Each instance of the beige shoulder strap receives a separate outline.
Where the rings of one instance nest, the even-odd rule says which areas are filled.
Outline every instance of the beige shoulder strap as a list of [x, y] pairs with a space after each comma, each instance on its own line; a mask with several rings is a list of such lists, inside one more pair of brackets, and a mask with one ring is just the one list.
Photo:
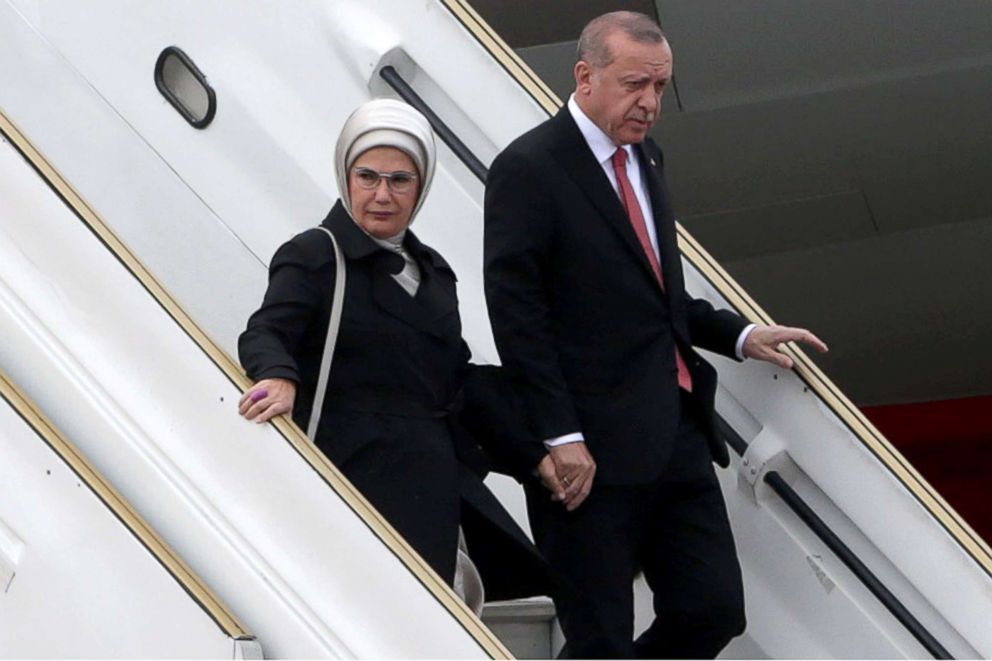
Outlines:
[[314, 442], [322, 411], [329, 375], [342, 315], [346, 273], [344, 257], [332, 232], [324, 227], [318, 227], [328, 235], [333, 245], [335, 256], [335, 281], [330, 318], [322, 356], [320, 369], [309, 422], [307, 432], [307, 436]]

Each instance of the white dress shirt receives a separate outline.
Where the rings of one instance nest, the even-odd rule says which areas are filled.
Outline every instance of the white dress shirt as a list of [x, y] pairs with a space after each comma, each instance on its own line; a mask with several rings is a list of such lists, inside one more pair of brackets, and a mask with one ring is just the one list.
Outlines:
[[[617, 195], [622, 199], [612, 162], [612, 158], [618, 147], [609, 136], [590, 119], [581, 109], [572, 93], [567, 104], [568, 110]], [[643, 166], [631, 145], [621, 147], [627, 152], [627, 174], [645, 220], [654, 218], [647, 186], [647, 180], [642, 171]], [[580, 430], [568, 434], [544, 441], [546, 448], [585, 440]], [[654, 222], [645, 222], [646, 227], [653, 250], [660, 263], [660, 257], [656, 229]], [[747, 337], [756, 325], [750, 324], [743, 330], [736, 343], [735, 350], [738, 358], [743, 358], [743, 346]]]
[[[573, 93], [568, 102], [568, 109], [582, 134], [617, 195], [622, 201], [622, 195], [620, 191], [612, 161], [613, 156], [618, 147], [607, 134], [585, 115], [576, 102]], [[653, 218], [653, 211], [648, 191], [646, 178], [642, 174], [642, 165], [636, 155], [635, 151], [630, 144], [622, 147], [627, 153], [627, 175], [645, 220]], [[660, 257], [655, 224], [652, 222], [645, 222], [652, 247], [660, 264]]]

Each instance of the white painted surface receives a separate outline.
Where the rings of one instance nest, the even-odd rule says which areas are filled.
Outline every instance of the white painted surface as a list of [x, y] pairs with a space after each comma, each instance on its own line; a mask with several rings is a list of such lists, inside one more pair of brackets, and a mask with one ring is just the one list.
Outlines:
[[[323, 3], [257, 3], [249, 13], [236, 0], [61, 3], [51, 0], [14, 0], [0, 7], [0, 55], [19, 59], [25, 66], [0, 69], [0, 103], [176, 295], [193, 316], [228, 350], [264, 290], [266, 261], [282, 240], [321, 219], [334, 198], [331, 153], [339, 125], [354, 106], [385, 88], [373, 73], [382, 63], [394, 63], [485, 162], [516, 135], [545, 118], [543, 113], [440, 5], [430, 2], [337, 0]], [[797, 487], [867, 563], [955, 655], [992, 657], [992, 582], [918, 502], [791, 374], [716, 358], [723, 385], [719, 410], [751, 439], [764, 426], [784, 442]], [[760, 488], [756, 504], [738, 489], [734, 472], [721, 473], [744, 565], [750, 626], [747, 639], [735, 649], [778, 656], [920, 656], [923, 651], [779, 502]], [[481, 187], [443, 146], [434, 189], [414, 229], [448, 258], [457, 270], [465, 334], [479, 361], [495, 360], [481, 286]], [[124, 410], [140, 412], [142, 434], [202, 434], [190, 427], [230, 409], [216, 402], [225, 385], [216, 383], [185, 393], [183, 397], [141, 381], [121, 387]], [[207, 131], [193, 131], [155, 91], [151, 75], [156, 56], [167, 44], [180, 46], [194, 59], [218, 93], [218, 117]], [[237, 501], [238, 523], [258, 515], [267, 522], [247, 523], [234, 544], [268, 545], [281, 507], [294, 507], [277, 475], [259, 480], [267, 497]], [[94, 328], [89, 369], [111, 382], [124, 338]], [[221, 449], [209, 464], [184, 467], [196, 485], [213, 484], [216, 465], [232, 453], [257, 452], [248, 431], [237, 441], [209, 432]], [[139, 371], [201, 368], [187, 347], [159, 365], [154, 356]], [[492, 481], [521, 521], [524, 503], [512, 481]], [[723, 299], [688, 267], [688, 290], [723, 305]], [[299, 582], [313, 581], [312, 568], [295, 557], [287, 571]], [[645, 625], [643, 591], [639, 591], [639, 625]], [[289, 553], [307, 556], [315, 551], [291, 545]], [[152, 322], [141, 333], [165, 333]], [[38, 376], [39, 389], [55, 376]], [[52, 327], [74, 329], [61, 320]]]
[[156, 658], [233, 658], [235, 644], [153, 556], [6, 401], [0, 400], [0, 537], [0, 565], [10, 569], [10, 575], [0, 580], [0, 658], [72, 658], [95, 657]]
[[[487, 164], [508, 141], [542, 119], [540, 110], [439, 3], [353, 0], [302, 3], [255, 2], [248, 12], [240, 0], [187, 1], [159, 0], [68, 3], [46, 0], [9, 0], [0, 6], [0, 56], [23, 65], [0, 70], [1, 104], [210, 333], [232, 355], [245, 321], [262, 299], [267, 263], [277, 247], [295, 233], [320, 222], [336, 198], [332, 154], [340, 126], [355, 107], [373, 95], [394, 95], [374, 73], [383, 64], [394, 64]], [[466, 337], [479, 361], [496, 360], [482, 292], [481, 185], [442, 144], [433, 190], [418, 218], [414, 230], [450, 260], [458, 275]], [[182, 48], [202, 70], [218, 95], [217, 117], [204, 132], [191, 128], [157, 91], [151, 74], [160, 51], [171, 44]], [[477, 108], [499, 98], [500, 112], [480, 114]]]
[[249, 424], [237, 416], [235, 406], [240, 393], [9, 146], [0, 150], [0, 327], [0, 365], [55, 422], [264, 643], [267, 655], [285, 657], [478, 657], [481, 648], [271, 426]]
[[[793, 373], [752, 361], [741, 363], [713, 355], [721, 380], [717, 409], [751, 442], [757, 433], [773, 434], [784, 444], [790, 465], [783, 473], [793, 487], [936, 639], [957, 657], [988, 657], [992, 652], [992, 580], [907, 489]], [[765, 484], [759, 484], [757, 505], [738, 484], [739, 460], [734, 456], [731, 469], [720, 474], [745, 572], [750, 635], [769, 656], [867, 656], [916, 658], [928, 654]], [[691, 268], [686, 279], [690, 291], [722, 306], [726, 302]]]

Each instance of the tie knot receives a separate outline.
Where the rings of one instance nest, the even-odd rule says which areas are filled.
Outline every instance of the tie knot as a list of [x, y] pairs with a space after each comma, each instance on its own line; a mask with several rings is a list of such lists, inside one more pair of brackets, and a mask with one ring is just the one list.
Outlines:
[[612, 162], [615, 169], [625, 169], [626, 166], [627, 154], [626, 150], [621, 147], [615, 151], [612, 157]]

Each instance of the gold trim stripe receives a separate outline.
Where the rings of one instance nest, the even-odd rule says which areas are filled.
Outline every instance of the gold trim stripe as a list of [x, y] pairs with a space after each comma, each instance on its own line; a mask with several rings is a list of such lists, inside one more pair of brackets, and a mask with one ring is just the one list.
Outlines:
[[[297, 452], [364, 522], [370, 529], [451, 614], [490, 657], [496, 659], [512, 658], [511, 653], [452, 590], [320, 451], [288, 417], [281, 416], [273, 421], [274, 426]], [[237, 363], [212, 340], [73, 187], [0, 109], [0, 132], [19, 150], [51, 187], [155, 299], [162, 307], [224, 374], [243, 392], [252, 384]], [[211, 594], [206, 586], [201, 586], [201, 590], [219, 605], [220, 600]]]
[[440, 0], [448, 9], [514, 79], [525, 88], [535, 101], [549, 114], [553, 114], [561, 107], [562, 102], [550, 88], [503, 40], [479, 15], [469, 3], [462, 0]]
[[[795, 344], [790, 343], [785, 350], [795, 361], [795, 372], [894, 475], [991, 577], [992, 575], [992, 549], [953, 509], [868, 420], [860, 411]], [[563, 103], [492, 29], [465, 0], [440, 0], [549, 115], [553, 115]], [[685, 228], [678, 225], [679, 246], [686, 259], [744, 316], [757, 323], [772, 324], [773, 320], [688, 232]]]
[[235, 639], [254, 639], [254, 637], [229, 609], [183, 561], [175, 552], [104, 477], [93, 467], [85, 457], [8, 377], [0, 370], [0, 397], [8, 403], [33, 430], [70, 468], [173, 577], [194, 601], [198, 603], [226, 634]]
[[[824, 373], [820, 370], [806, 354], [793, 343], [789, 343], [785, 349], [795, 362], [795, 372], [828, 406], [875, 456], [891, 471], [988, 574], [992, 575], [992, 549], [959, 515]], [[680, 248], [686, 257], [721, 293], [742, 315], [757, 323], [773, 324], [773, 320], [715, 260], [698, 243], [680, 224], [678, 228]]]

